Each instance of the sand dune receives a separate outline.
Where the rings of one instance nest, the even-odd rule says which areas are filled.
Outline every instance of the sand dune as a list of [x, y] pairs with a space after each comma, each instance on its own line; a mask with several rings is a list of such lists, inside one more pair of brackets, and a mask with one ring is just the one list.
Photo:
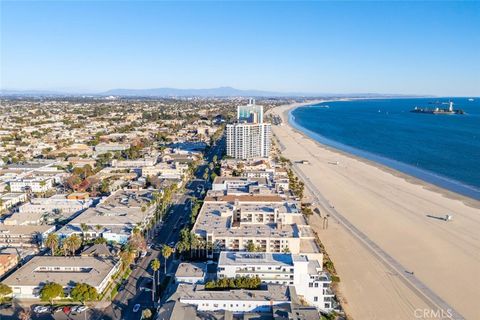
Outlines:
[[[384, 169], [371, 163], [326, 147], [300, 133], [288, 125], [286, 112], [296, 105], [277, 107], [271, 111], [281, 116], [285, 123], [281, 126], [273, 126], [272, 130], [282, 147], [282, 154], [291, 160], [308, 160], [309, 164], [295, 165], [321, 194], [337, 211], [371, 240], [408, 270], [413, 271], [415, 277], [466, 319], [480, 319], [480, 202], [448, 192], [393, 171]], [[329, 230], [321, 230], [320, 217], [314, 217], [311, 221], [332, 258], [341, 277], [340, 290], [346, 301], [346, 311], [356, 319], [441, 319], [434, 314], [428, 315], [416, 309], [432, 308], [432, 302], [403, 281], [401, 276], [383, 263], [343, 227], [330, 218]], [[454, 221], [447, 222], [426, 216], [443, 216], [453, 213]], [[339, 161], [338, 165], [330, 164]]]

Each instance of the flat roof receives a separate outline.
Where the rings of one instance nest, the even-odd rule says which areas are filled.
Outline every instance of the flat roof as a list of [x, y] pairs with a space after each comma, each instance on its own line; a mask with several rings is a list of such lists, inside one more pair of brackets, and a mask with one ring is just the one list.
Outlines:
[[289, 292], [289, 287], [281, 285], [272, 284], [266, 285], [263, 289], [255, 290], [240, 289], [228, 290], [220, 290], [216, 291], [212, 290], [204, 290], [204, 286], [200, 285], [195, 286], [186, 284], [180, 284], [176, 290], [181, 302], [195, 300], [211, 301], [212, 300], [225, 300], [248, 301], [290, 301]]
[[89, 284], [97, 288], [118, 262], [112, 258], [102, 258], [86, 256], [75, 256], [71, 257], [55, 256], [35, 256], [29, 261], [2, 282], [10, 286], [40, 286], [48, 282], [55, 282], [65, 286], [72, 286], [79, 282]]
[[89, 208], [69, 223], [71, 225], [79, 225], [83, 223], [90, 225], [106, 225], [116, 226], [132, 225], [133, 228], [138, 223], [142, 222], [149, 213], [149, 208], [143, 211], [141, 207], [146, 206], [152, 201], [152, 192], [148, 190], [120, 190], [106, 199], [100, 204], [93, 208]]
[[244, 252], [222, 251], [219, 257], [218, 264], [219, 266], [228, 265], [264, 265], [287, 266], [293, 266], [293, 260], [291, 254], [278, 253], [254, 252]]
[[10, 225], [0, 224], [0, 234], [11, 234], [20, 235], [37, 233], [42, 233], [42, 234], [50, 230], [50, 229], [55, 230], [55, 226], [51, 225]]
[[206, 272], [206, 264], [204, 263], [187, 262], [184, 262], [180, 263], [177, 270], [175, 274], [176, 277], [204, 277]]
[[[233, 203], [215, 202], [205, 202], [202, 207], [195, 223], [193, 231], [194, 232], [205, 237], [207, 233], [212, 233], [216, 236], [230, 236], [255, 238], [256, 237], [299, 237], [298, 227], [294, 224], [283, 224], [279, 227], [276, 223], [264, 224], [244, 224], [240, 223], [239, 227], [232, 228], [231, 225], [234, 205]], [[251, 208], [249, 209], [257, 208], [257, 212], [272, 212], [276, 205], [280, 207], [284, 205], [283, 203], [268, 203], [270, 204]], [[232, 213], [222, 217], [221, 214], [228, 211]], [[247, 210], [247, 212], [256, 212], [253, 210]]]

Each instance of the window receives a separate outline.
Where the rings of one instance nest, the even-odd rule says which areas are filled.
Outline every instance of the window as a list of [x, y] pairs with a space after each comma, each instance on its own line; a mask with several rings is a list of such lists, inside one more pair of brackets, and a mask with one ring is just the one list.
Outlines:
[[316, 295], [314, 298], [314, 302], [317, 302], [318, 301], [318, 297]]
[[313, 287], [313, 283], [309, 283], [309, 287]]
[[315, 287], [318, 287], [318, 283], [315, 283]]

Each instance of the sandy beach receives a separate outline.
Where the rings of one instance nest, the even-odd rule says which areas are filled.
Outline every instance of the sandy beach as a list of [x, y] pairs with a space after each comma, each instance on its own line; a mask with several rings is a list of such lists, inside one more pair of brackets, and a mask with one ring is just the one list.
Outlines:
[[[431, 292], [466, 319], [480, 319], [480, 289], [480, 202], [442, 189], [395, 171], [322, 145], [291, 127], [288, 123], [288, 111], [297, 106], [297, 104], [275, 108], [269, 111], [282, 117], [284, 125], [271, 127], [284, 156], [292, 161], [307, 160], [309, 164], [294, 164], [295, 168], [307, 182], [307, 200], [316, 203], [323, 215], [333, 209], [406, 270], [394, 269], [371, 250], [333, 215], [329, 220], [328, 230], [321, 229], [321, 219], [317, 214], [309, 220], [334, 262], [341, 279], [339, 288], [346, 312], [355, 319], [448, 319], [448, 314], [439, 315], [427, 310], [436, 308], [435, 300], [431, 300], [424, 292]], [[448, 222], [427, 216], [444, 216], [451, 213], [454, 219]], [[313, 193], [319, 193], [325, 201], [321, 202], [310, 193], [308, 184]], [[427, 286], [422, 290], [416, 290], [417, 282]], [[405, 275], [405, 270], [415, 275]]]

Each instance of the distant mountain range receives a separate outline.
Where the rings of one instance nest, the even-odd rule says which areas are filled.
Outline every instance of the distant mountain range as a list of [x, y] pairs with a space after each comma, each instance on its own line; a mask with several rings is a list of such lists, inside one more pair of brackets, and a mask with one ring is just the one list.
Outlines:
[[36, 97], [43, 96], [47, 97], [68, 96], [81, 96], [104, 97], [112, 96], [133, 97], [305, 97], [342, 96], [371, 97], [387, 96], [391, 97], [395, 96], [399, 97], [404, 95], [365, 93], [337, 94], [331, 93], [313, 93], [291, 92], [280, 92], [256, 90], [243, 90], [230, 87], [217, 87], [219, 88], [201, 89], [189, 89], [167, 88], [137, 89], [114, 89], [103, 92], [92, 93], [90, 92], [67, 92], [53, 91], [31, 90], [0, 90], [0, 96], [21, 96]]

